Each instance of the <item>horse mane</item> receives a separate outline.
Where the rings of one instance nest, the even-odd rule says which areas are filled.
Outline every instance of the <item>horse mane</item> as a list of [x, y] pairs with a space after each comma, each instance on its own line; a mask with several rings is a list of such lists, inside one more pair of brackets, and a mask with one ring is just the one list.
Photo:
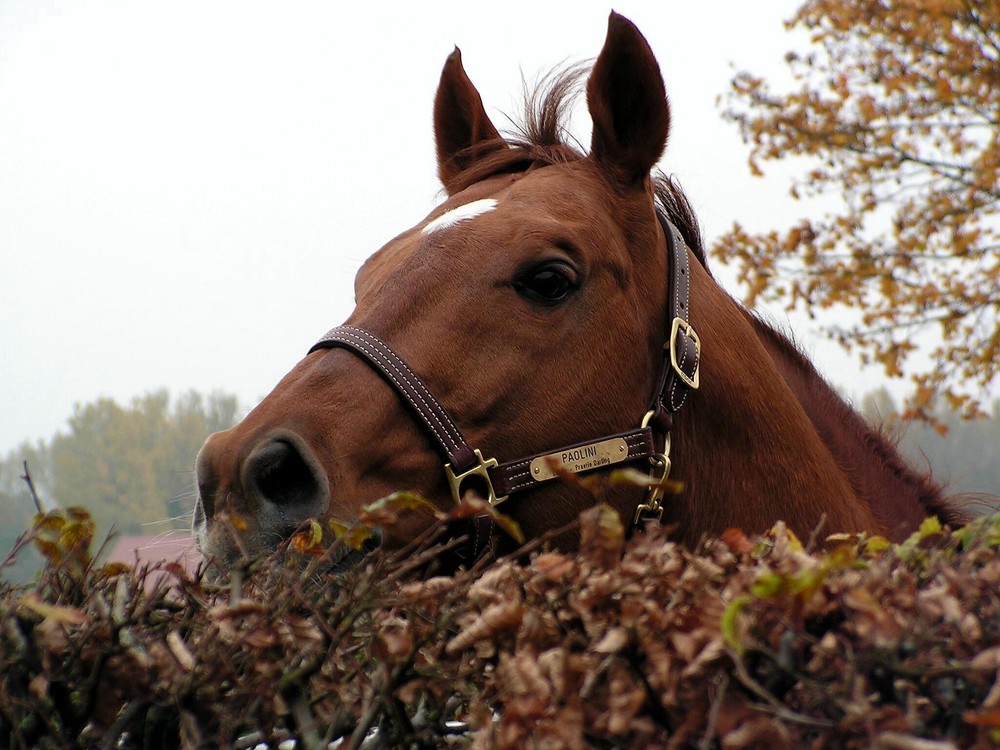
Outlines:
[[[541, 167], [578, 161], [586, 157], [585, 149], [570, 133], [566, 125], [569, 111], [582, 89], [582, 83], [590, 68], [590, 63], [556, 69], [544, 76], [532, 87], [525, 85], [521, 118], [511, 122], [512, 129], [490, 149], [490, 144], [477, 144], [477, 158], [470, 167], [454, 178], [452, 189], [457, 192], [490, 177], [528, 171]], [[652, 175], [655, 209], [677, 227], [685, 242], [702, 266], [708, 270], [704, 244], [696, 214], [678, 182], [657, 169]]]

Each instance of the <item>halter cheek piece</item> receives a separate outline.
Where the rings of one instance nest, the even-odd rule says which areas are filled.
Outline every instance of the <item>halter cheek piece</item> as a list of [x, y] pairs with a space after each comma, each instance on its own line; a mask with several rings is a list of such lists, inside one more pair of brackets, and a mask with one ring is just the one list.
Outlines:
[[[681, 408], [689, 391], [699, 387], [700, 340], [689, 322], [690, 273], [687, 249], [676, 228], [657, 211], [664, 233], [670, 258], [670, 281], [668, 300], [669, 337], [663, 348], [663, 358], [648, 411], [638, 428], [500, 464], [495, 458], [485, 458], [480, 450], [471, 447], [449, 413], [432, 394], [424, 382], [390, 346], [377, 336], [359, 327], [341, 326], [332, 329], [308, 351], [345, 347], [370, 365], [392, 386], [433, 438], [446, 461], [444, 468], [453, 498], [458, 504], [465, 484], [474, 478], [478, 479], [491, 505], [499, 505], [512, 494], [527, 490], [556, 477], [562, 472], [582, 473], [620, 463], [629, 463], [647, 459], [650, 467], [650, 489], [644, 502], [639, 505], [633, 519], [635, 525], [647, 518], [662, 519], [663, 484], [670, 472], [670, 433], [674, 413]], [[656, 449], [656, 434], [663, 435], [663, 450]]]

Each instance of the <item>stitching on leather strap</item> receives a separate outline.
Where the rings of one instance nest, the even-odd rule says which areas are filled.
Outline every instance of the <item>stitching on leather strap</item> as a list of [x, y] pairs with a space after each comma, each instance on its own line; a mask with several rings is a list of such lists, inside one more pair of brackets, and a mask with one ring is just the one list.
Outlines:
[[437, 439], [452, 462], [458, 463], [458, 459], [464, 458], [463, 467], [472, 455], [471, 449], [452, 419], [419, 378], [385, 343], [365, 330], [352, 326], [343, 326], [331, 330], [310, 351], [320, 348], [328, 348], [332, 345], [341, 344], [362, 354], [386, 376], [400, 395], [404, 397]]
[[371, 345], [377, 347], [389, 363], [406, 373], [405, 379], [407, 384], [416, 391], [417, 396], [444, 432], [447, 438], [456, 451], [465, 441], [457, 427], [448, 414], [429, 391], [421, 379], [382, 341], [365, 330], [352, 326], [345, 326], [342, 330], [350, 330], [360, 336], [364, 336]]

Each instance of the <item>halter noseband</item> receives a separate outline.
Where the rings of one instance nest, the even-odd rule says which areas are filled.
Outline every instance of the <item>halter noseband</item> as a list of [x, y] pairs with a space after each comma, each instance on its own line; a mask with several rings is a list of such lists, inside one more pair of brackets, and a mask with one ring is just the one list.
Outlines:
[[[491, 506], [499, 505], [512, 494], [532, 488], [565, 472], [583, 473], [621, 463], [628, 463], [646, 459], [650, 462], [650, 489], [645, 501], [638, 506], [632, 522], [636, 525], [646, 518], [662, 518], [663, 484], [670, 472], [670, 433], [674, 413], [681, 408], [689, 391], [699, 387], [700, 340], [689, 322], [690, 274], [687, 249], [675, 226], [657, 211], [657, 216], [663, 229], [670, 258], [669, 271], [668, 318], [671, 322], [669, 337], [663, 348], [663, 358], [648, 411], [639, 428], [575, 444], [501, 464], [494, 458], [485, 458], [480, 450], [472, 448], [449, 413], [432, 394], [424, 382], [390, 346], [371, 332], [355, 326], [339, 326], [329, 332], [308, 351], [335, 348], [347, 348], [372, 367], [392, 386], [433, 438], [446, 461], [444, 467], [453, 499], [460, 503], [463, 485], [473, 478], [480, 480]], [[657, 449], [654, 432], [663, 435], [664, 449]]]

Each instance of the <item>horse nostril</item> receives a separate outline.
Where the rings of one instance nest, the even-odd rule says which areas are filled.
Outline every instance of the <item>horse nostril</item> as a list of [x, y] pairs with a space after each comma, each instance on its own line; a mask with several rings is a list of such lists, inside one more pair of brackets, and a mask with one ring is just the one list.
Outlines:
[[285, 439], [273, 439], [256, 449], [247, 460], [244, 472], [246, 486], [249, 494], [283, 509], [293, 518], [303, 518], [321, 513], [325, 508], [326, 486], [313, 463], [297, 445]]

